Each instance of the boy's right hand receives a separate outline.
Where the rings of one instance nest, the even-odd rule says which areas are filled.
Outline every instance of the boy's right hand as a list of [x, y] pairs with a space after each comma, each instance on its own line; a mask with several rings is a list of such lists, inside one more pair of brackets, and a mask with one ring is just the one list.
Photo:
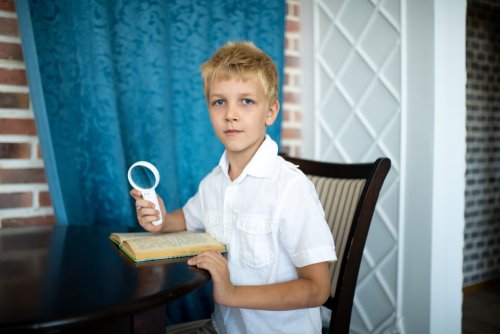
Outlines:
[[139, 223], [146, 231], [153, 232], [158, 232], [162, 231], [163, 226], [165, 223], [166, 215], [166, 211], [164, 203], [161, 197], [157, 196], [163, 218], [163, 222], [157, 226], [153, 225], [152, 222], [159, 220], [159, 212], [155, 209], [153, 203], [144, 199], [140, 191], [135, 189], [130, 190], [130, 194], [135, 200], [135, 205], [137, 218]]

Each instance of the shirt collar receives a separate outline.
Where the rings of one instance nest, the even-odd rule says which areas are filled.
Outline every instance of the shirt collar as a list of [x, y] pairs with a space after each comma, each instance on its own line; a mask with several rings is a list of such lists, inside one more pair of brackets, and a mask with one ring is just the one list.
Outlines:
[[[250, 175], [256, 177], [264, 178], [272, 176], [274, 171], [275, 163], [278, 151], [278, 147], [276, 143], [267, 133], [265, 139], [255, 154], [247, 165], [238, 179], [242, 178], [246, 175]], [[229, 163], [226, 154], [225, 150], [219, 162], [219, 166], [226, 176], [228, 176]]]

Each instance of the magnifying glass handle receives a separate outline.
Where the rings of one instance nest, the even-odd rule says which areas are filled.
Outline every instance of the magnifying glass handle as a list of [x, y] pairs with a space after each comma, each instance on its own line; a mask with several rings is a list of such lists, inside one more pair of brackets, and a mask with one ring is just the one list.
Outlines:
[[154, 189], [152, 189], [145, 191], [141, 191], [143, 198], [144, 199], [149, 201], [153, 203], [154, 204], [154, 208], [159, 211], [160, 215], [160, 219], [151, 223], [156, 226], [161, 225], [163, 220], [162, 218], [162, 214], [159, 203], [156, 193]]

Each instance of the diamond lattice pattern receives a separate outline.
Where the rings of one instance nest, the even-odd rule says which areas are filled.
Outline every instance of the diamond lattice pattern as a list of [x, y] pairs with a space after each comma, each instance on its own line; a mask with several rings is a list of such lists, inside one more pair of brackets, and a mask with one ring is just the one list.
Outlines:
[[372, 161], [381, 156], [389, 157], [393, 165], [382, 191], [373, 220], [363, 258], [357, 286], [351, 325], [351, 333], [382, 333], [392, 329], [396, 321], [397, 305], [399, 234], [400, 173], [401, 113], [401, 55], [400, 0], [314, 0], [314, 41], [315, 55], [314, 62], [315, 98], [315, 158], [319, 160], [353, 162]]

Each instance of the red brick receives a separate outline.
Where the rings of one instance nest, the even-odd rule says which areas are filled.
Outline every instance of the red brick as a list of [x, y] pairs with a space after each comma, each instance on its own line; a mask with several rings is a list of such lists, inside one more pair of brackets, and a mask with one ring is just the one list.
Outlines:
[[302, 120], [302, 116], [301, 112], [297, 111], [293, 112], [293, 117], [294, 121], [299, 122], [303, 121]]
[[9, 11], [14, 12], [15, 10], [14, 0], [0, 0], [0, 10]]
[[293, 10], [294, 8], [293, 15], [296, 17], [300, 17], [300, 3], [296, 4], [292, 7], [294, 7]]
[[299, 4], [295, 3], [292, 3], [288, 2], [286, 8], [286, 16], [291, 17], [298, 17], [299, 9]]
[[39, 201], [40, 207], [50, 207], [52, 206], [51, 202], [50, 193], [46, 191], [39, 193]]
[[287, 19], [286, 22], [286, 32], [299, 32], [300, 30], [300, 24], [298, 21], [292, 20]]
[[55, 217], [52, 215], [48, 215], [44, 216], [24, 217], [2, 218], [2, 227], [6, 228], [13, 227], [41, 226], [51, 226], [55, 225], [56, 221]]
[[7, 169], [3, 168], [5, 169], [0, 169], [0, 184], [7, 184], [30, 183], [46, 183], [46, 180], [43, 168], [13, 168]]
[[298, 112], [294, 110], [285, 109], [283, 114], [284, 120], [291, 122], [296, 122], [300, 121], [300, 112]]
[[285, 139], [299, 139], [301, 138], [301, 134], [300, 129], [290, 128], [283, 128], [282, 131], [282, 138]]
[[33, 194], [30, 192], [21, 192], [17, 193], [0, 193], [0, 209], [15, 208], [32, 207], [33, 201]]
[[0, 143], [0, 159], [26, 159], [30, 157], [31, 153], [30, 144], [26, 143]]
[[42, 159], [42, 154], [40, 145], [38, 142], [37, 147], [37, 158]]
[[29, 95], [26, 93], [0, 92], [0, 108], [17, 108], [24, 109], [29, 108]]
[[15, 36], [15, 37], [19, 36], [19, 32], [18, 27], [17, 20], [12, 18], [6, 18], [0, 17], [0, 35]]
[[300, 58], [296, 56], [285, 56], [285, 66], [289, 67], [290, 68], [300, 68]]
[[0, 119], [0, 134], [8, 134], [29, 135], [36, 135], [35, 123], [33, 119], [9, 119], [3, 118], [5, 119]]
[[0, 84], [18, 85], [22, 86], [26, 86], [27, 84], [26, 71], [23, 69], [10, 69], [0, 68]]
[[284, 94], [284, 102], [287, 103], [300, 103], [300, 94], [296, 93], [286, 92]]
[[[0, 42], [0, 59], [13, 60], [17, 60], [22, 61], [23, 59], [22, 49], [20, 44], [8, 43], [4, 42]], [[1, 3], [2, 0], [0, 0]]]
[[285, 39], [285, 51], [290, 50], [294, 50], [293, 45], [294, 47], [294, 37], [286, 36]]
[[291, 114], [289, 110], [285, 109], [283, 111], [283, 121], [290, 121], [291, 119]]

